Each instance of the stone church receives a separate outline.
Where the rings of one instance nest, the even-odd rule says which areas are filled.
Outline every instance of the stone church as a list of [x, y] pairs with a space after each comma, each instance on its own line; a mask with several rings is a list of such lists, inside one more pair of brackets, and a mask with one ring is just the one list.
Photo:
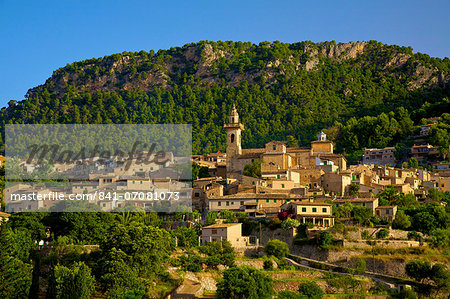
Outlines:
[[272, 141], [266, 144], [264, 148], [252, 149], [242, 149], [242, 133], [244, 126], [240, 121], [236, 107], [234, 104], [229, 115], [228, 123], [224, 124], [224, 128], [227, 132], [226, 162], [227, 178], [236, 179], [240, 178], [245, 165], [250, 164], [256, 159], [260, 159], [262, 162], [261, 168], [262, 176], [270, 177], [271, 174], [276, 177], [291, 170], [312, 169], [321, 169], [325, 172], [339, 172], [346, 169], [346, 159], [342, 156], [334, 153], [334, 144], [326, 139], [326, 133], [319, 132], [317, 141], [311, 141], [311, 148], [291, 147], [287, 147], [285, 143], [277, 141]]

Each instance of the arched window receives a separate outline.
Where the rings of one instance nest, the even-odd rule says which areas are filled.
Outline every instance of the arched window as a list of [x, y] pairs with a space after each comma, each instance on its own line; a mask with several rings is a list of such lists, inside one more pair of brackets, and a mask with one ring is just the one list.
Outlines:
[[234, 143], [235, 135], [233, 134], [231, 134], [231, 143]]

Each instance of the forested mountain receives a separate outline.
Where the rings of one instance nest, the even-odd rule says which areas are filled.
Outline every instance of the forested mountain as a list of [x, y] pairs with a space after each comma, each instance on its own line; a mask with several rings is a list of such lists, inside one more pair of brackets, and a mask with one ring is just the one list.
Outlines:
[[263, 42], [258, 45], [247, 42], [217, 42], [204, 41], [166, 50], [127, 52], [73, 63], [57, 70], [43, 85], [30, 89], [23, 101], [10, 101], [0, 114], [2, 126], [6, 123], [193, 123], [193, 153], [205, 153], [225, 149], [225, 133], [222, 127], [231, 108], [232, 102], [236, 104], [246, 128], [243, 134], [243, 147], [260, 147], [271, 139], [280, 140], [295, 139], [299, 145], [308, 145], [321, 129], [325, 129], [336, 143], [339, 151], [350, 156], [365, 146], [371, 147], [393, 145], [413, 132], [413, 123], [418, 124], [423, 118], [440, 115], [450, 110], [450, 59], [430, 58], [427, 54], [413, 53], [412, 48], [381, 44], [375, 41], [337, 44], [333, 42], [313, 43], [308, 41], [295, 43]]

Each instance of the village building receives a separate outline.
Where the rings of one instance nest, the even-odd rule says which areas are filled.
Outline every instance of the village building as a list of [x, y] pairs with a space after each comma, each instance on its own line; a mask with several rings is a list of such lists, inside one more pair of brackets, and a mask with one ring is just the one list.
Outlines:
[[381, 149], [375, 148], [366, 148], [364, 149], [363, 160], [363, 164], [368, 164], [389, 165], [395, 165], [396, 161], [394, 156], [395, 148], [393, 147], [386, 147]]
[[450, 175], [450, 162], [439, 162], [441, 163], [436, 163], [432, 165], [433, 169], [433, 171], [438, 173], [442, 175], [445, 174]]
[[287, 213], [289, 217], [295, 218], [302, 223], [311, 223], [315, 226], [322, 227], [329, 227], [334, 225], [334, 217], [332, 214], [332, 204], [327, 203], [323, 202], [314, 202], [306, 201], [304, 202], [288, 202], [281, 206], [281, 210]]
[[238, 193], [229, 195], [209, 197], [208, 203], [210, 212], [218, 212], [226, 210], [230, 210], [236, 212], [246, 212], [250, 217], [259, 218], [263, 217], [268, 218], [275, 216], [280, 210], [280, 206], [289, 200], [300, 200], [302, 197], [287, 193]]
[[249, 237], [242, 237], [242, 223], [218, 223], [216, 224], [210, 225], [202, 228], [201, 244], [205, 244], [209, 242], [215, 242], [228, 241], [232, 246], [237, 248], [246, 246], [250, 245]]
[[397, 206], [378, 206], [375, 210], [376, 215], [381, 219], [386, 220], [390, 222], [392, 222], [395, 218], [397, 211]]
[[411, 147], [411, 151], [410, 155], [415, 158], [420, 162], [424, 161], [426, 159], [436, 159], [437, 156], [439, 156], [439, 147], [436, 147], [429, 144], [425, 144], [427, 145], [414, 145]]
[[240, 121], [236, 107], [234, 104], [228, 119], [228, 123], [224, 124], [224, 128], [227, 132], [227, 147], [226, 151], [227, 163], [227, 178], [232, 178], [239, 179], [245, 166], [252, 163], [256, 158], [263, 162], [261, 166], [261, 174], [262, 178], [272, 178], [279, 179], [288, 176], [288, 169], [307, 169], [324, 168], [324, 172], [334, 172], [347, 169], [347, 161], [343, 156], [334, 154], [334, 146], [332, 142], [326, 139], [326, 134], [322, 132], [318, 135], [318, 140], [311, 142], [311, 148], [287, 147], [285, 143], [278, 141], [272, 141], [267, 143], [264, 148], [252, 149], [242, 149], [242, 133], [244, 126]]
[[369, 208], [372, 210], [373, 214], [375, 214], [375, 210], [378, 206], [378, 198], [339, 198], [333, 200], [333, 204], [337, 206], [347, 203], [349, 203], [353, 205], [354, 206], [360, 206]]
[[444, 177], [439, 177], [439, 181], [437, 183], [437, 189], [440, 191], [446, 192], [450, 192], [450, 177], [448, 176]]
[[352, 182], [352, 181], [350, 176], [346, 174], [332, 173], [325, 173], [322, 177], [322, 186], [325, 191], [330, 193], [333, 194], [339, 195], [343, 195], [347, 192], [348, 188], [348, 187]]

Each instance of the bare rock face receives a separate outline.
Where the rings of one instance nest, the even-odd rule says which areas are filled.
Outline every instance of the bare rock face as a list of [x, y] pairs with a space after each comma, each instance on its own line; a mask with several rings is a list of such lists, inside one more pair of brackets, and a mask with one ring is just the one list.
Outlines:
[[364, 42], [351, 42], [347, 43], [341, 43], [333, 45], [323, 48], [321, 52], [322, 56], [326, 57], [340, 61], [349, 59], [353, 59], [364, 53], [364, 49], [367, 43]]
[[214, 49], [211, 44], [205, 44], [201, 54], [201, 58], [198, 64], [198, 69], [196, 73], [197, 76], [203, 77], [207, 77], [211, 75], [211, 67], [213, 63], [213, 62], [217, 61], [220, 57], [224, 57], [224, 52], [220, 50], [216, 51]]
[[192, 61], [196, 62], [201, 58], [197, 55], [198, 47], [196, 46], [190, 46], [192, 47], [188, 47], [184, 54], [185, 57], [187, 61]]
[[354, 59], [363, 54], [367, 43], [365, 42], [348, 42], [350, 43], [328, 44], [319, 44], [315, 47], [311, 45], [306, 46], [304, 50], [305, 53], [309, 53], [309, 58], [305, 65], [304, 69], [308, 71], [312, 70], [320, 63], [319, 56], [324, 57], [335, 60], [339, 61], [343, 61], [349, 59]]
[[385, 64], [384, 69], [401, 67], [402, 66], [410, 59], [411, 55], [406, 54], [402, 53], [399, 53], [393, 57]]

